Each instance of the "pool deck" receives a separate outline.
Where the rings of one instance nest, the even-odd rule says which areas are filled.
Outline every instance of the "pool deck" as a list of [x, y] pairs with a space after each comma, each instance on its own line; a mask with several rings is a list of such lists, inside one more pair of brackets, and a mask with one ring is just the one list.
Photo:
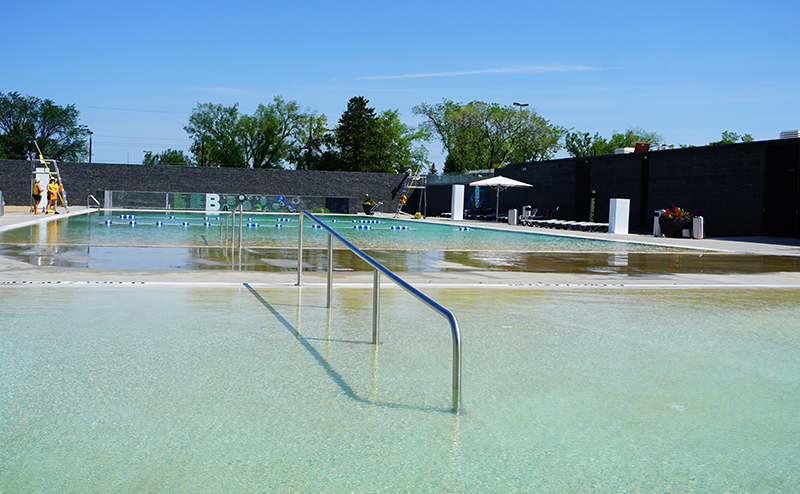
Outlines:
[[[611, 274], [534, 273], [472, 270], [465, 272], [443, 271], [427, 273], [398, 273], [402, 278], [418, 288], [513, 288], [526, 289], [601, 288], [741, 288], [785, 288], [800, 289], [800, 272], [790, 272], [747, 274], [658, 274], [632, 277]], [[245, 271], [144, 271], [75, 269], [46, 266], [41, 267], [0, 256], [0, 285], [38, 285], [45, 284], [95, 286], [99, 284], [154, 285], [186, 285], [209, 286], [248, 284], [252, 286], [295, 286], [297, 279], [296, 273], [257, 273]], [[649, 244], [734, 254], [774, 255], [800, 257], [800, 239], [756, 237], [699, 239], [674, 239], [635, 234], [626, 235], [592, 232], [579, 232], [547, 229], [474, 221], [456, 221], [440, 218], [430, 218], [422, 221], [472, 227], [541, 233], [541, 234]], [[6, 212], [0, 219], [0, 232], [33, 224], [86, 213], [88, 207], [78, 206], [60, 214], [35, 215], [27, 211]], [[334, 273], [335, 287], [366, 288], [372, 287], [372, 272]], [[325, 286], [326, 273], [309, 272], [302, 275], [303, 286]], [[389, 280], [383, 280], [384, 287], [394, 286]]]

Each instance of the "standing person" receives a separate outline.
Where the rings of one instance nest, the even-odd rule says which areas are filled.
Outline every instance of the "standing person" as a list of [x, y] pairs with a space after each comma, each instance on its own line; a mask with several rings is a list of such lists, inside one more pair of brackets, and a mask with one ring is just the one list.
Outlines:
[[41, 185], [39, 179], [35, 179], [32, 192], [33, 204], [33, 210], [34, 214], [38, 214], [38, 205], [42, 198], [42, 194], [43, 190]]
[[55, 214], [59, 214], [57, 210], [57, 202], [58, 198], [59, 186], [55, 178], [51, 178], [49, 183], [47, 187], [48, 199], [47, 205], [45, 209], [45, 213], [46, 215], [49, 211], [51, 204]]

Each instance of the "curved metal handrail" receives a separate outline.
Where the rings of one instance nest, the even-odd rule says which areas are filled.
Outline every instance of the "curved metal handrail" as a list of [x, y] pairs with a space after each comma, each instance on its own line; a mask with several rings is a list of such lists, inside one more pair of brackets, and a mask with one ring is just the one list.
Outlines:
[[306, 215], [328, 233], [328, 253], [327, 270], [328, 280], [327, 287], [328, 291], [327, 306], [331, 307], [332, 273], [332, 247], [331, 238], [334, 237], [341, 242], [352, 252], [373, 267], [374, 271], [373, 298], [373, 343], [377, 345], [377, 340], [379, 320], [379, 297], [380, 283], [379, 273], [382, 273], [395, 283], [446, 319], [450, 325], [453, 342], [453, 374], [452, 379], [453, 405], [454, 411], [458, 412], [460, 408], [461, 382], [461, 336], [458, 321], [452, 312], [401, 278], [367, 254], [362, 251], [306, 210], [302, 210], [299, 215], [298, 236], [298, 263], [297, 286], [302, 286], [303, 256], [303, 220]]

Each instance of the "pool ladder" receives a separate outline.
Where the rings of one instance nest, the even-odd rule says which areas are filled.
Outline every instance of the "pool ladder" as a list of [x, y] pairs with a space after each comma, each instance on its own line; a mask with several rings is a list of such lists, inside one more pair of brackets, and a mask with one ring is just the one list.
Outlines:
[[373, 344], [378, 344], [380, 321], [380, 280], [382, 274], [446, 319], [450, 325], [453, 343], [452, 398], [454, 412], [458, 413], [460, 409], [461, 381], [461, 336], [458, 321], [453, 313], [411, 285], [352, 244], [332, 229], [306, 210], [302, 210], [299, 215], [297, 287], [302, 285], [303, 260], [303, 221], [306, 216], [312, 221], [328, 233], [327, 246], [327, 308], [331, 308], [332, 294], [332, 241], [334, 237], [342, 243], [352, 252], [373, 267]]

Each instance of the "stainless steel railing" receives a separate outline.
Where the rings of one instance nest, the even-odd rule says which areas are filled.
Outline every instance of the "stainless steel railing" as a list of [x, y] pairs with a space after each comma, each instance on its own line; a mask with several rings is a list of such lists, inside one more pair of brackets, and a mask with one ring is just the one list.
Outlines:
[[[224, 221], [220, 223], [220, 238], [229, 239], [229, 229], [231, 234], [235, 233], [235, 217], [237, 210], [236, 208], [226, 216]], [[243, 206], [240, 204], [238, 208], [239, 216], [239, 238], [238, 245], [240, 249], [242, 246], [242, 226]], [[228, 220], [230, 220], [230, 229], [228, 226]], [[232, 235], [230, 235], [231, 239], [232, 241]]]
[[453, 313], [414, 287], [355, 246], [306, 210], [302, 210], [299, 216], [297, 285], [302, 286], [303, 258], [303, 222], [305, 215], [328, 233], [327, 252], [327, 307], [331, 308], [332, 296], [332, 238], [336, 238], [359, 257], [373, 267], [373, 344], [377, 344], [379, 335], [380, 315], [380, 279], [382, 274], [446, 319], [450, 325], [453, 343], [453, 355], [452, 390], [453, 408], [457, 413], [460, 408], [461, 384], [461, 336], [458, 321]]

